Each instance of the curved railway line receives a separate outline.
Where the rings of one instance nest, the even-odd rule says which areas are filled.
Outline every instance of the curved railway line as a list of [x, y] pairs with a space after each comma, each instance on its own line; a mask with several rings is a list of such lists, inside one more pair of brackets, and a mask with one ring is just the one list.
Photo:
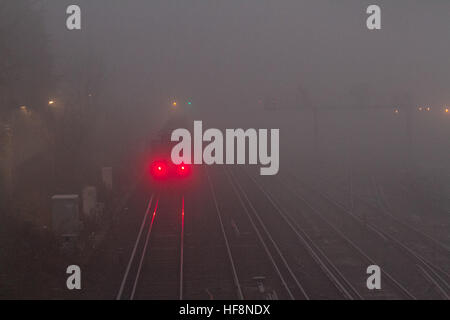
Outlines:
[[[367, 215], [347, 210], [345, 206], [320, 190], [308, 188], [294, 179], [271, 179], [269, 185], [263, 177], [255, 177], [244, 169], [207, 170], [203, 171], [203, 189], [174, 192], [163, 190], [149, 197], [131, 253], [122, 275], [116, 299], [240, 299], [288, 299], [292, 300], [333, 299], [359, 300], [368, 299], [449, 299], [449, 274], [442, 265], [429, 259], [414, 241], [406, 241], [400, 236], [408, 232], [417, 233], [429, 245], [437, 243], [394, 218], [373, 220], [376, 210], [383, 211], [383, 216], [391, 216], [385, 206], [374, 207], [365, 202]], [[366, 268], [371, 265], [380, 265], [382, 269], [382, 290], [368, 290]], [[443, 246], [437, 245], [442, 255], [449, 254]]]
[[[367, 250], [371, 250], [386, 267], [398, 277], [403, 279], [402, 283], [420, 299], [449, 299], [448, 273], [439, 266], [433, 263], [417, 252], [417, 248], [421, 246], [417, 237], [411, 235], [412, 230], [402, 224], [397, 225], [390, 219], [383, 219], [379, 217], [380, 212], [374, 212], [373, 205], [363, 199], [359, 199], [370, 211], [358, 214], [354, 211], [348, 210], [345, 206], [319, 190], [306, 187], [298, 184], [295, 191], [299, 197], [308, 197], [309, 201], [315, 201], [316, 207], [320, 204], [321, 212], [326, 213], [326, 217], [347, 235], [357, 239]], [[407, 229], [399, 230], [398, 225], [402, 225]], [[381, 250], [374, 250], [375, 246], [385, 248]], [[369, 216], [376, 217], [377, 225]], [[410, 241], [406, 242], [405, 237], [409, 237]], [[299, 187], [303, 195], [299, 195]], [[395, 259], [390, 259], [391, 254]], [[423, 238], [430, 241], [428, 237]]]

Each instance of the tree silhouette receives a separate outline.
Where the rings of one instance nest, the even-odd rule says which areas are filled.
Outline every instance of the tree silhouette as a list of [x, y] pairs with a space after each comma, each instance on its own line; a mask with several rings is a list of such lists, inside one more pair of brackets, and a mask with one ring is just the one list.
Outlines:
[[22, 105], [37, 109], [45, 105], [50, 91], [53, 86], [52, 69], [52, 60], [48, 48], [48, 39], [45, 31], [44, 20], [40, 11], [42, 7], [42, 1], [36, 0], [15, 1], [5, 0], [0, 0], [0, 108], [1, 119], [8, 119], [11, 111]]

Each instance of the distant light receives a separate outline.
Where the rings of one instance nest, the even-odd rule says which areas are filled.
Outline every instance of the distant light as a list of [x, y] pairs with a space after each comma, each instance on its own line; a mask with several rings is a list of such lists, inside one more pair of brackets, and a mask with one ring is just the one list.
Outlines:
[[27, 116], [31, 115], [31, 111], [30, 110], [27, 106], [23, 105], [24, 106], [20, 106], [20, 110], [23, 114]]
[[394, 112], [395, 114], [399, 114], [399, 110], [397, 109], [395, 109]]
[[55, 104], [55, 101], [53, 100], [49, 100], [48, 104], [51, 105]]
[[431, 107], [427, 107], [426, 110], [426, 111], [430, 111], [431, 109]]
[[445, 113], [449, 113], [450, 111], [450, 109], [449, 108], [445, 108]]
[[424, 109], [421, 107], [419, 107], [418, 110], [421, 111]]
[[177, 102], [175, 100], [172, 104], [172, 106], [176, 107], [177, 106]]
[[190, 101], [188, 101], [188, 105], [192, 105], [192, 102]]

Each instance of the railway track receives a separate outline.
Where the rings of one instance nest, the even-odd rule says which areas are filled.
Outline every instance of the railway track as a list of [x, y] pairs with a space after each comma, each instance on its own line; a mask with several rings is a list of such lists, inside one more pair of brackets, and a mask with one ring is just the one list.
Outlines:
[[[422, 275], [439, 294], [442, 299], [450, 300], [450, 289], [449, 285], [450, 277], [449, 273], [439, 266], [446, 266], [449, 261], [448, 254], [443, 247], [438, 247], [435, 242], [431, 241], [428, 237], [421, 235], [426, 242], [430, 241], [432, 247], [425, 247], [417, 240], [417, 234], [422, 234], [413, 231], [393, 218], [389, 219], [385, 215], [381, 214], [384, 218], [378, 218], [373, 219], [373, 217], [380, 213], [384, 209], [373, 207], [371, 203], [363, 202], [366, 210], [364, 214], [364, 219], [360, 216], [353, 216], [361, 223], [366, 223], [370, 230], [381, 235], [397, 248], [401, 252], [411, 260], [422, 274]], [[438, 250], [442, 252], [439, 259], [440, 265], [435, 264], [424, 256], [425, 253], [433, 255], [437, 255]], [[322, 196], [335, 205], [341, 212], [346, 211], [346, 208], [339, 203], [323, 194]]]
[[[450, 267], [450, 247], [441, 240], [425, 231], [421, 225], [415, 225], [399, 215], [395, 214], [388, 201], [384, 192], [379, 183], [375, 179], [373, 175], [370, 186], [366, 185], [360, 187], [368, 189], [366, 196], [353, 191], [353, 201], [357, 201], [365, 206], [363, 212], [354, 211], [362, 218], [372, 218], [372, 222], [389, 222], [388, 230], [392, 229], [392, 231], [400, 235], [404, 236], [403, 241], [412, 246], [419, 252], [430, 260], [436, 260], [436, 263], [445, 266]], [[342, 182], [339, 184], [335, 182], [316, 178], [320, 186], [326, 185], [333, 185], [334, 193], [329, 193], [325, 191], [320, 192], [339, 204], [340, 207], [344, 207], [351, 211], [351, 207], [342, 202], [333, 199], [350, 197], [349, 192]], [[316, 186], [313, 189], [319, 190], [321, 188]], [[443, 256], [444, 259], [439, 260], [439, 256]]]
[[[330, 221], [327, 216], [312, 205], [310, 201], [298, 194], [293, 186], [288, 186], [277, 179], [271, 182], [272, 188], [265, 187], [249, 174], [249, 178], [253, 181], [257, 187], [265, 191], [269, 197], [279, 204], [280, 210], [291, 220], [298, 232], [302, 232], [307, 235], [311, 242], [322, 252], [325, 259], [333, 263], [337, 271], [342, 274], [349, 284], [351, 284], [357, 294], [355, 297], [365, 299], [415, 299], [416, 297], [389, 272], [384, 271], [384, 286], [382, 291], [372, 290], [367, 289], [366, 283], [367, 277], [366, 270], [369, 265], [377, 265], [377, 260], [373, 258], [373, 253], [369, 253], [360, 244]], [[282, 203], [284, 208], [280, 208]]]
[[[281, 283], [274, 267], [271, 261], [271, 252], [265, 249], [265, 242], [261, 243], [261, 233], [255, 233], [253, 222], [248, 216], [250, 214], [242, 196], [228, 175], [223, 171], [216, 171], [213, 177], [212, 172], [208, 174], [208, 179], [211, 196], [214, 202], [214, 211], [219, 222], [220, 231], [223, 241], [226, 245], [228, 257], [228, 263], [232, 270], [235, 299], [259, 300], [266, 299], [290, 299], [289, 295]], [[217, 183], [218, 180], [223, 183]]]
[[247, 193], [232, 171], [227, 170], [226, 173], [229, 181], [249, 221], [258, 240], [273, 268], [273, 270], [281, 283], [281, 286], [287, 298], [292, 300], [299, 299], [304, 299], [309, 300], [310, 298], [308, 294], [291, 267], [291, 263], [287, 260], [286, 255], [280, 248], [277, 242], [272, 235], [252, 202], [249, 198]]
[[420, 299], [448, 299], [448, 282], [446, 279], [447, 274], [441, 272], [440, 268], [413, 251], [404, 241], [399, 239], [398, 236], [391, 233], [392, 225], [386, 225], [387, 220], [384, 220], [384, 226], [375, 226], [368, 218], [366, 214], [359, 216], [348, 210], [340, 203], [318, 190], [308, 190], [308, 188], [302, 188], [302, 193], [308, 197], [311, 201], [315, 201], [316, 206], [320, 204], [321, 212], [326, 213], [325, 217], [335, 225], [343, 232], [359, 243], [362, 247], [379, 261], [383, 263], [383, 270], [388, 270], [398, 278], [401, 279], [402, 285]]
[[183, 298], [188, 300], [207, 299], [227, 300], [234, 299], [242, 299], [239, 288], [239, 283], [236, 278], [234, 267], [233, 256], [230, 254], [229, 245], [223, 235], [223, 224], [220, 217], [217, 212], [216, 194], [211, 192], [210, 177], [204, 172], [198, 173], [201, 177], [202, 184], [186, 193], [186, 203], [184, 253], [184, 281], [183, 285], [184, 291]]
[[[255, 180], [252, 181], [257, 185], [273, 207], [275, 211], [279, 214], [281, 218], [290, 228], [295, 234], [299, 243], [306, 249], [309, 255], [327, 278], [341, 294], [343, 298], [351, 300], [358, 299], [363, 299], [355, 288], [337, 268], [335, 265], [301, 228], [297, 222], [292, 220], [269, 193]], [[314, 286], [318, 286], [317, 279], [314, 282]]]
[[183, 259], [183, 250], [179, 247], [182, 243], [181, 224], [177, 222], [182, 215], [181, 208], [175, 212], [163, 207], [166, 198], [158, 195], [155, 202], [151, 197], [141, 224], [135, 244], [122, 279], [120, 288], [116, 298], [117, 300], [126, 299], [132, 300], [137, 299], [174, 299], [181, 298], [183, 273], [182, 263]]
[[[115, 300], [119, 300], [123, 299], [125, 289], [128, 284], [127, 282], [130, 276], [131, 268], [132, 270], [133, 263], [138, 253], [138, 247], [140, 246], [141, 240], [146, 224], [147, 220], [149, 219], [150, 211], [151, 210], [154, 197], [153, 193], [148, 202], [146, 211], [145, 211], [137, 237], [134, 245], [122, 279], [118, 293]], [[133, 294], [133, 290], [132, 288], [129, 294], [129, 298], [132, 299]], [[151, 219], [153, 220], [156, 215], [156, 208]], [[150, 228], [147, 232], [147, 234], [151, 233]], [[132, 286], [134, 286], [135, 281], [132, 281]], [[143, 256], [141, 251], [140, 257]], [[137, 273], [135, 279], [138, 278]]]
[[[446, 245], [411, 225], [399, 219], [393, 215], [379, 188], [376, 183], [377, 202], [376, 206], [361, 200], [369, 212], [367, 215], [370, 216], [370, 223], [379, 230], [383, 230], [387, 237], [403, 251], [408, 254], [429, 281], [440, 293], [443, 299], [450, 299], [450, 275], [448, 269], [450, 266], [450, 250]], [[338, 202], [337, 205], [342, 206]], [[383, 217], [381, 220], [380, 215]]]
[[[285, 264], [286, 269], [278, 268], [278, 274], [290, 298], [294, 298], [289, 294], [289, 287], [295, 284], [303, 296], [296, 296], [295, 298], [331, 299], [365, 299], [344, 273], [336, 266], [334, 259], [330, 259], [324, 251], [316, 242], [292, 216], [282, 208], [278, 202], [255, 180], [250, 177], [262, 194], [253, 194], [253, 202], [245, 190], [255, 190], [254, 186], [249, 185], [244, 189], [243, 182], [239, 182], [236, 175], [230, 171], [229, 176], [232, 183], [236, 185], [235, 190], [237, 194], [241, 194], [241, 201], [247, 201], [250, 205], [248, 210], [249, 218], [254, 220], [257, 229], [261, 230], [269, 237], [260, 239], [265, 243], [270, 243], [275, 247], [271, 248], [266, 244], [266, 249], [279, 255], [273, 254], [272, 262], [275, 267]], [[354, 277], [355, 269], [350, 272]], [[361, 282], [365, 282], [365, 278], [361, 277]]]
[[[147, 299], [152, 300], [168, 299], [172, 300], [179, 299], [243, 299], [242, 294], [234, 288], [238, 282], [232, 277], [233, 269], [230, 265], [230, 252], [226, 250], [228, 246], [223, 235], [220, 231], [223, 227], [221, 217], [215, 213], [218, 208], [214, 193], [210, 198], [208, 193], [195, 190], [182, 195], [164, 190], [161, 195], [151, 197], [148, 201], [132, 251], [124, 272], [116, 299], [121, 300]], [[171, 199], [180, 199], [176, 203]], [[207, 185], [209, 191], [212, 186]]]
[[[377, 211], [387, 217], [392, 227], [394, 227], [397, 233], [407, 236], [406, 242], [410, 243], [418, 252], [422, 251], [422, 255], [434, 260], [450, 269], [450, 247], [439, 240], [427, 234], [423, 231], [395, 216], [392, 211], [381, 188], [377, 182], [373, 179], [373, 187], [375, 190]], [[422, 244], [432, 250], [424, 251], [424, 247], [417, 246], [418, 242], [416, 238], [420, 238]], [[442, 260], [438, 257], [439, 254]]]
[[356, 209], [351, 211], [347, 209], [344, 205], [327, 194], [323, 192], [318, 192], [325, 200], [333, 204], [340, 211], [350, 216], [359, 223], [367, 225], [369, 230], [380, 235], [396, 248], [401, 253], [409, 258], [411, 262], [417, 269], [422, 276], [434, 289], [435, 293], [439, 293], [439, 298], [448, 300], [450, 297], [450, 276], [448, 269], [450, 266], [450, 252], [448, 246], [417, 228], [395, 216], [392, 212], [379, 185], [372, 179], [373, 187], [376, 200], [374, 203], [357, 194], [355, 195]]
[[[400, 299], [433, 298], [448, 299], [448, 273], [418, 253], [386, 230], [386, 226], [376, 225], [353, 212], [349, 212], [343, 205], [317, 190], [311, 190], [300, 185], [295, 181], [270, 180], [270, 185], [242, 170], [227, 170], [205, 171], [203, 189], [171, 193], [167, 191], [149, 198], [116, 298], [121, 299], [299, 299]], [[366, 285], [368, 265], [381, 265], [383, 276], [383, 290], [369, 290]]]

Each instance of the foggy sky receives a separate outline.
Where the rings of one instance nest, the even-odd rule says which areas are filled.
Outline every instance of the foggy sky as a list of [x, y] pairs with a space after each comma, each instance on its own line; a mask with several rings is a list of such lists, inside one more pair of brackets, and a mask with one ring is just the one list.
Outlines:
[[[70, 2], [50, 0], [47, 4], [48, 24], [55, 56], [61, 66], [72, 55], [89, 46], [101, 55], [108, 67], [109, 92], [126, 101], [131, 96], [145, 101], [149, 95], [162, 99], [166, 96], [188, 96], [203, 102], [230, 100], [240, 107], [262, 96], [293, 96], [299, 85], [306, 88], [316, 103], [323, 105], [346, 105], [350, 99], [349, 94], [353, 88], [364, 88], [370, 95], [372, 104], [391, 104], [393, 97], [400, 92], [410, 94], [417, 103], [441, 104], [450, 103], [448, 84], [450, 80], [449, 52], [450, 46], [449, 1], [415, 1], [411, 0], [383, 1], [312, 1], [288, 0], [205, 1], [115, 0], [77, 1], [83, 11], [83, 30], [70, 32], [65, 29], [65, 7]], [[366, 9], [369, 4], [379, 4], [382, 9], [382, 31], [370, 31], [365, 28]]]

